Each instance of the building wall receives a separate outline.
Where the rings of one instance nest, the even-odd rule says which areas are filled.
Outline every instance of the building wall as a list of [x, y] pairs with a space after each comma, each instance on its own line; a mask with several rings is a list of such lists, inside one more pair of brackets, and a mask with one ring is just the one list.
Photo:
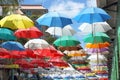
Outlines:
[[114, 40], [116, 36], [117, 20], [117, 3], [114, 3], [118, 1], [119, 0], [97, 0], [98, 7], [100, 7], [104, 9], [111, 17], [111, 19], [107, 21], [112, 28], [113, 29], [107, 32], [111, 39], [111, 45], [109, 50], [111, 51], [109, 51], [110, 53], [107, 57], [109, 61], [108, 62], [108, 68], [109, 74], [108, 72], [109, 78], [110, 78], [112, 67], [112, 60], [114, 48]]

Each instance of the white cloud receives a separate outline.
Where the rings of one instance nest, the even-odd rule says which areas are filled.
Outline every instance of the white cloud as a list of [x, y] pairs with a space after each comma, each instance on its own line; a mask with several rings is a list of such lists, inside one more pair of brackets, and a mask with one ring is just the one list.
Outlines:
[[58, 2], [56, 3], [55, 1], [54, 5], [53, 3], [49, 9], [49, 11], [56, 11], [62, 13], [66, 15], [68, 15], [68, 17], [74, 17], [77, 13], [78, 15], [78, 11], [79, 13], [81, 9], [84, 8], [85, 4], [83, 3], [79, 3], [71, 1], [60, 1], [62, 2]]

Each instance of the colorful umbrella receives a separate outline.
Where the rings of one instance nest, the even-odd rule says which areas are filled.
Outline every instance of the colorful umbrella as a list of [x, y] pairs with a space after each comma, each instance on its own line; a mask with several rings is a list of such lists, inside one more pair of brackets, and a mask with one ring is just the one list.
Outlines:
[[24, 47], [26, 48], [33, 49], [41, 49], [46, 48], [50, 46], [47, 41], [46, 41], [42, 39], [33, 39], [29, 40], [29, 41], [25, 43]]
[[105, 64], [107, 63], [107, 59], [104, 55], [98, 54], [94, 54], [92, 55], [91, 55], [86, 59], [90, 60], [89, 64], [92, 65], [97, 65], [100, 64], [98, 65], [102, 64], [100, 65]]
[[36, 27], [30, 27], [32, 28], [24, 29], [19, 29], [16, 31], [14, 32], [16, 33], [14, 33], [16, 37], [21, 38], [38, 38], [42, 36], [44, 34]]
[[12, 50], [10, 51], [15, 50], [21, 51], [25, 50], [24, 46], [20, 43], [15, 41], [5, 41], [7, 42], [3, 42], [1, 45], [2, 47], [8, 50]]
[[60, 36], [71, 36], [75, 34], [76, 33], [74, 29], [70, 26], [65, 26], [64, 28], [58, 27], [50, 27], [44, 32], [47, 32], [51, 34], [51, 35]]
[[9, 51], [3, 48], [0, 48], [0, 56], [5, 56], [10, 54]]
[[68, 63], [63, 60], [60, 58], [52, 58], [47, 61], [50, 62], [55, 66], [62, 67], [69, 67]]
[[96, 22], [103, 22], [111, 18], [110, 15], [107, 14], [103, 9], [95, 7], [87, 7], [89, 8], [85, 8], [81, 10], [79, 14], [74, 17], [73, 19], [80, 23], [86, 23], [84, 22], [89, 23], [91, 23], [89, 24]]
[[103, 47], [105, 48], [88, 48], [84, 50], [89, 54], [94, 54], [99, 53], [104, 54], [105, 53], [109, 53], [108, 50], [109, 52], [109, 48], [107, 47]]
[[110, 43], [106, 42], [102, 43], [94, 43], [96, 44], [92, 43], [87, 43], [85, 47], [88, 48], [103, 48], [111, 46], [110, 45]]
[[14, 63], [14, 64], [18, 64], [20, 67], [25, 68], [35, 68], [35, 66], [27, 61], [28, 60], [22, 59], [18, 59], [20, 60], [16, 60]]
[[93, 33], [100, 32], [106, 32], [112, 29], [108, 23], [106, 22], [96, 22], [91, 24], [89, 23], [84, 23], [79, 26], [79, 28], [81, 31], [86, 33], [90, 33], [95, 32]]
[[0, 39], [5, 40], [16, 40], [16, 36], [15, 38], [13, 31], [9, 29], [5, 28], [0, 28]]
[[57, 46], [75, 46], [81, 43], [74, 37], [72, 36], [63, 36], [61, 37], [56, 40], [55, 40], [53, 44]]
[[40, 56], [43, 57], [41, 56], [47, 57], [51, 57], [49, 58], [56, 57], [61, 57], [65, 55], [61, 52], [57, 50], [52, 46], [49, 46], [49, 47], [41, 49], [37, 49], [33, 50], [36, 52], [36, 55]]
[[86, 36], [85, 36], [83, 40], [85, 41], [83, 42], [90, 43], [100, 43], [109, 42], [110, 40], [109, 36], [107, 34], [100, 32], [98, 32], [94, 34], [92, 33], [91, 33]]
[[51, 64], [46, 61], [42, 59], [34, 59], [30, 61], [30, 63], [38, 66], [43, 67], [43, 68], [53, 66]]
[[49, 12], [45, 14], [40, 17], [36, 20], [39, 25], [50, 26], [59, 27], [63, 27], [69, 24], [72, 24], [72, 20], [71, 19], [66, 17], [67, 16], [64, 16], [61, 14], [57, 12]]
[[34, 22], [26, 16], [24, 15], [16, 14], [12, 14], [8, 16], [7, 16], [0, 20], [0, 27], [4, 27], [9, 28], [14, 30], [17, 29], [24, 29], [29, 28], [34, 26]]

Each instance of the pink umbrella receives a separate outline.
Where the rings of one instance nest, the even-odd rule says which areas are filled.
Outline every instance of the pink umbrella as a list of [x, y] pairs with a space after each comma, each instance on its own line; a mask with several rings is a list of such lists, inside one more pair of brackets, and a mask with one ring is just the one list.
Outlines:
[[30, 27], [32, 28], [24, 29], [19, 29], [16, 31], [15, 31], [14, 35], [18, 37], [19, 38], [38, 38], [42, 36], [44, 34], [36, 27]]

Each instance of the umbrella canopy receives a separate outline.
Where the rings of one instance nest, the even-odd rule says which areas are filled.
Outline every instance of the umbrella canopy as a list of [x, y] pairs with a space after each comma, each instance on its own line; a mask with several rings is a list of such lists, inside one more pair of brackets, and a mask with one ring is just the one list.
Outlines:
[[98, 43], [94, 44], [90, 43], [87, 43], [85, 47], [88, 48], [103, 48], [111, 46], [110, 45], [110, 43], [106, 42], [102, 43]]
[[64, 16], [61, 14], [57, 12], [49, 12], [45, 14], [40, 17], [36, 20], [39, 25], [52, 26], [59, 27], [63, 27], [69, 24], [72, 24], [72, 20], [71, 19], [66, 17], [67, 16]]
[[24, 29], [29, 28], [34, 26], [34, 22], [26, 16], [24, 15], [16, 14], [12, 14], [8, 16], [7, 16], [0, 20], [0, 27], [4, 27], [9, 28], [14, 30], [17, 29]]
[[12, 30], [5, 28], [0, 28], [0, 39], [5, 40], [16, 40], [16, 36], [15, 38], [14, 33]]
[[90, 43], [100, 43], [109, 42], [110, 40], [109, 36], [107, 34], [100, 32], [98, 32], [94, 34], [92, 33], [91, 33], [86, 36], [85, 36], [83, 40], [85, 41], [83, 42]]
[[104, 55], [98, 54], [93, 54], [95, 55], [91, 55], [86, 59], [88, 59], [92, 61], [95, 60], [93, 61], [100, 59], [98, 60], [102, 60], [107, 61], [107, 59]]
[[21, 51], [26, 49], [24, 47], [21, 43], [18, 42], [12, 41], [5, 41], [7, 42], [3, 42], [1, 45], [2, 47], [8, 50], [12, 50], [10, 51], [15, 50]]
[[105, 54], [109, 53], [109, 48], [105, 47], [106, 48], [87, 48], [85, 51], [89, 54], [94, 54], [99, 53], [97, 54], [101, 53], [99, 54]]
[[51, 34], [51, 35], [60, 36], [71, 36], [75, 34], [76, 32], [70, 25], [68, 26], [63, 27], [65, 28], [57, 27], [50, 27], [44, 32], [47, 32]]
[[52, 65], [46, 61], [42, 59], [34, 59], [30, 61], [30, 63], [41, 67], [51, 67]]
[[47, 41], [46, 41], [42, 39], [33, 39], [29, 40], [29, 41], [25, 43], [24, 47], [26, 48], [33, 49], [41, 49], [46, 48], [50, 46]]
[[68, 67], [69, 65], [69, 64], [60, 58], [52, 58], [47, 61], [50, 62], [55, 66], [62, 67]]
[[53, 44], [55, 44], [57, 46], [75, 46], [81, 43], [74, 37], [72, 36], [63, 36], [61, 37], [56, 40], [55, 40]]
[[22, 59], [18, 59], [20, 60], [16, 60], [14, 63], [14, 64], [18, 64], [20, 67], [25, 68], [34, 68], [35, 66], [27, 61], [28, 60]]
[[19, 29], [16, 31], [15, 31], [14, 35], [15, 33], [15, 37], [16, 36], [19, 38], [38, 38], [44, 34], [36, 27], [30, 27], [32, 28], [24, 29]]
[[80, 25], [79, 29], [83, 32], [88, 33], [90, 33], [95, 32], [93, 33], [100, 32], [106, 32], [112, 29], [108, 23], [106, 22], [96, 22], [92, 24], [88, 23], [84, 23]]
[[51, 57], [49, 58], [54, 57], [61, 57], [65, 55], [61, 52], [57, 50], [52, 46], [49, 46], [49, 47], [41, 49], [36, 49], [34, 50], [36, 53], [38, 55], [42, 57], [42, 56], [47, 57]]
[[9, 55], [9, 51], [3, 48], [0, 48], [0, 56], [4, 56]]
[[74, 17], [73, 19], [80, 23], [86, 23], [84, 22], [89, 23], [91, 23], [89, 24], [96, 22], [103, 22], [111, 18], [110, 15], [107, 14], [103, 9], [95, 7], [88, 7], [90, 8], [85, 8], [81, 10], [79, 14]]

